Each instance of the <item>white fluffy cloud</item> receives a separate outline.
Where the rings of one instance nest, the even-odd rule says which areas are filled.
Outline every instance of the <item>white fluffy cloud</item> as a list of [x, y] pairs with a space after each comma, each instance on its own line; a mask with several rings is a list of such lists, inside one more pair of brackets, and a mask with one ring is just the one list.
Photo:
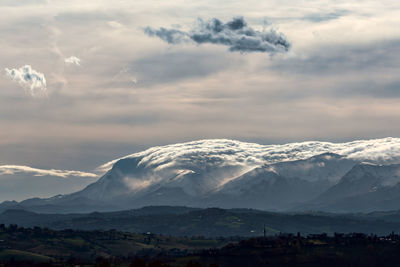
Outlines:
[[65, 58], [65, 63], [69, 65], [75, 65], [80, 66], [80, 63], [81, 61], [78, 57], [72, 56], [68, 58]]
[[79, 177], [97, 177], [97, 175], [96, 174], [78, 171], [64, 170], [58, 170], [52, 169], [48, 170], [29, 167], [30, 166], [10, 165], [0, 165], [0, 175], [12, 175], [18, 173], [30, 173], [34, 175], [35, 176], [53, 176], [57, 177], [66, 178], [70, 176]]
[[5, 68], [6, 73], [8, 77], [17, 82], [23, 87], [29, 90], [30, 95], [34, 95], [39, 91], [43, 92], [46, 91], [46, 80], [44, 74], [36, 71], [29, 65], [26, 65], [19, 68], [15, 68], [11, 69]]
[[[203, 140], [186, 143], [169, 145], [160, 147], [154, 147], [144, 151], [121, 158], [139, 158], [141, 166], [152, 166], [159, 170], [170, 166], [180, 167], [190, 165], [201, 165], [206, 163], [209, 165], [213, 163], [224, 166], [236, 165], [239, 163], [244, 166], [254, 166], [285, 161], [304, 159], [327, 152], [333, 153], [357, 160], [364, 161], [369, 161], [379, 163], [395, 163], [400, 162], [400, 138], [382, 138], [384, 139], [361, 140], [344, 143], [340, 143], [320, 142], [316, 141], [293, 143], [278, 145], [262, 145], [254, 143], [248, 143], [232, 140], [221, 139]], [[119, 159], [107, 163], [99, 167], [98, 171], [105, 171], [111, 168]]]

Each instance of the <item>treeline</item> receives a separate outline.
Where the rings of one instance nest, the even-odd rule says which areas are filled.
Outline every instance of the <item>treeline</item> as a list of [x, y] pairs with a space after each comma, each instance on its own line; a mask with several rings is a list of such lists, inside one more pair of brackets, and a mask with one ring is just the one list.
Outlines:
[[358, 267], [397, 266], [400, 261], [400, 235], [393, 233], [383, 236], [356, 233], [346, 234], [336, 233], [332, 235], [324, 234], [314, 234], [303, 236], [299, 234], [280, 234], [269, 236], [243, 239], [238, 237], [230, 238], [209, 239], [202, 237], [178, 237], [157, 235], [149, 233], [137, 234], [121, 232], [113, 230], [103, 231], [83, 231], [69, 230], [57, 231], [41, 227], [25, 228], [14, 225], [0, 225], [0, 266], [95, 266], [165, 267], [231, 267], [254, 266], [305, 266], [309, 267], [318, 266], [353, 266]]

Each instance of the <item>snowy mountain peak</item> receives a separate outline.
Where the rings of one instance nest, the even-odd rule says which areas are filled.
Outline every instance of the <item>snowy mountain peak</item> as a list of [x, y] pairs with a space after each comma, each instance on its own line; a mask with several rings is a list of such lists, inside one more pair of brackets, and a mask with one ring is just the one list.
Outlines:
[[[87, 205], [86, 210], [99, 209], [115, 209], [139, 207], [150, 205], [174, 205], [236, 207], [247, 207], [265, 209], [284, 209], [318, 196], [328, 189], [333, 188], [325, 199], [336, 199], [336, 196], [349, 196], [354, 192], [369, 191], [376, 187], [393, 185], [399, 182], [400, 172], [393, 166], [382, 166], [378, 164], [391, 164], [400, 162], [400, 138], [386, 138], [382, 139], [356, 141], [345, 143], [334, 143], [314, 141], [279, 145], [263, 145], [224, 139], [201, 140], [192, 142], [155, 147], [108, 162], [98, 169], [106, 172], [99, 180], [76, 193], [39, 202], [48, 205], [72, 206], [83, 201]], [[366, 176], [371, 177], [361, 191], [346, 184], [346, 180], [357, 187], [353, 182]], [[30, 201], [31, 205], [39, 205], [37, 201]], [[78, 209], [73, 206], [71, 210]], [[334, 185], [338, 185], [335, 190]]]
[[[124, 196], [133, 196], [137, 197], [161, 190], [174, 190], [178, 188], [186, 195], [190, 197], [197, 197], [209, 194], [216, 191], [223, 191], [224, 186], [229, 187], [241, 186], [243, 177], [247, 177], [245, 184], [252, 184], [257, 183], [256, 179], [249, 181], [250, 177], [247, 173], [260, 167], [266, 176], [268, 172], [290, 179], [298, 179], [310, 182], [315, 182], [323, 180], [333, 183], [337, 182], [343, 175], [353, 167], [356, 162], [363, 161], [382, 163], [389, 161], [400, 160], [400, 139], [391, 138], [357, 141], [346, 143], [333, 143], [313, 141], [280, 145], [263, 145], [224, 139], [201, 140], [191, 142], [154, 147], [104, 164], [99, 169], [108, 172], [96, 183], [83, 190], [81, 194], [88, 196], [92, 199], [114, 198]], [[264, 182], [266, 178], [258, 175], [259, 182]]]
[[343, 178], [343, 182], [352, 183], [364, 180], [367, 178], [372, 178], [372, 177], [376, 180], [377, 186], [393, 186], [400, 183], [400, 165], [398, 164], [386, 165], [370, 163], [371, 162], [362, 162], [355, 165]]

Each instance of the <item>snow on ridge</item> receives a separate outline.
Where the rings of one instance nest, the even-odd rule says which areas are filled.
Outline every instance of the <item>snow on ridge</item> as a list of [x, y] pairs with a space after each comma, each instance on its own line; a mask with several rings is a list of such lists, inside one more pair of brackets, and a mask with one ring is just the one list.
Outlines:
[[354, 182], [364, 178], [365, 175], [371, 176], [379, 179], [379, 186], [394, 186], [400, 182], [400, 164], [394, 164], [387, 166], [379, 164], [368, 162], [360, 162], [344, 177], [346, 181]]
[[343, 143], [337, 143], [313, 141], [291, 143], [280, 145], [263, 145], [226, 139], [212, 139], [195, 141], [155, 147], [111, 161], [100, 166], [96, 171], [104, 172], [112, 168], [115, 163], [121, 159], [134, 158], [140, 158], [140, 165], [161, 169], [165, 167], [181, 166], [186, 164], [190, 165], [201, 164], [216, 164], [229, 166], [230, 165], [257, 166], [265, 164], [287, 161], [305, 159], [317, 155], [329, 152], [341, 155], [351, 159], [379, 163], [389, 163], [400, 162], [400, 138], [396, 138], [388, 137], [388, 138], [365, 140], [360, 140]]

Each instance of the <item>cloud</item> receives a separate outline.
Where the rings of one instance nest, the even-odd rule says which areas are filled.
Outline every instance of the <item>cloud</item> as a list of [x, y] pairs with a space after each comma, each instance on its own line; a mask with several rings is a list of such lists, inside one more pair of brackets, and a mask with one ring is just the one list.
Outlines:
[[36, 71], [29, 65], [24, 66], [17, 69], [11, 69], [5, 68], [6, 73], [8, 77], [17, 82], [23, 87], [27, 89], [29, 89], [29, 91], [31, 95], [35, 95], [37, 91], [38, 90], [43, 92], [46, 91], [46, 80], [44, 74]]
[[65, 58], [65, 63], [68, 65], [73, 65], [71, 64], [75, 65], [80, 66], [80, 61], [82, 61], [78, 58], [74, 56], [72, 56], [68, 58]]
[[162, 27], [158, 29], [154, 29], [150, 27], [146, 27], [144, 30], [145, 33], [150, 36], [153, 37], [155, 36], [166, 42], [170, 44], [177, 44], [188, 40], [189, 35], [185, 32], [179, 30], [173, 29], [167, 29]]
[[[205, 52], [200, 50], [190, 51], [180, 50], [182, 51], [168, 51], [160, 54], [147, 56], [136, 60], [130, 64], [127, 73], [135, 76], [140, 82], [140, 86], [155, 86], [162, 84], [172, 83], [185, 80], [206, 77], [210, 75], [214, 75], [230, 68], [233, 62], [242, 62], [238, 60], [234, 61], [228, 57], [225, 53], [221, 53], [214, 51]], [[132, 80], [127, 76], [125, 80]], [[120, 80], [123, 76], [119, 78]]]
[[197, 167], [205, 164], [209, 166], [213, 165], [224, 166], [242, 165], [248, 167], [260, 166], [266, 164], [295, 160], [306, 159], [310, 157], [328, 152], [337, 154], [360, 161], [367, 161], [379, 163], [395, 163], [400, 162], [400, 138], [385, 138], [381, 139], [361, 140], [344, 143], [337, 143], [313, 141], [305, 142], [282, 144], [284, 145], [263, 145], [224, 139], [217, 139], [203, 140], [150, 148], [150, 149], [111, 161], [99, 167], [98, 170], [103, 172], [109, 170], [119, 159], [136, 158], [140, 159], [139, 165], [145, 166], [152, 166], [155, 168], [166, 165], [183, 169], [189, 169], [194, 166]]
[[282, 33], [279, 33], [273, 29], [260, 31], [255, 30], [249, 26], [247, 24], [243, 17], [237, 17], [226, 23], [224, 23], [216, 18], [206, 21], [199, 19], [198, 25], [188, 32], [175, 29], [167, 29], [162, 27], [158, 29], [147, 27], [143, 30], [146, 34], [152, 37], [157, 37], [170, 44], [177, 44], [191, 41], [200, 44], [208, 43], [227, 46], [230, 51], [247, 52], [264, 52], [272, 54], [278, 52], [286, 52], [290, 49], [291, 45], [290, 43]]
[[124, 27], [123, 24], [122, 24], [117, 21], [109, 21], [107, 24], [111, 27], [115, 29], [120, 29]]
[[34, 168], [28, 166], [12, 165], [0, 165], [0, 175], [12, 175], [18, 173], [30, 173], [34, 175], [35, 176], [53, 176], [57, 177], [66, 178], [70, 176], [79, 177], [98, 177], [96, 174], [78, 171], [60, 170], [51, 169], [49, 170]]
[[329, 21], [337, 19], [350, 14], [350, 11], [341, 9], [340, 10], [336, 10], [332, 12], [326, 13], [312, 13], [304, 16], [302, 19], [317, 23]]
[[12, 0], [3, 0], [0, 2], [0, 6], [6, 6], [15, 7], [29, 5], [33, 5], [48, 4], [49, 0], [22, 0], [18, 1]]

